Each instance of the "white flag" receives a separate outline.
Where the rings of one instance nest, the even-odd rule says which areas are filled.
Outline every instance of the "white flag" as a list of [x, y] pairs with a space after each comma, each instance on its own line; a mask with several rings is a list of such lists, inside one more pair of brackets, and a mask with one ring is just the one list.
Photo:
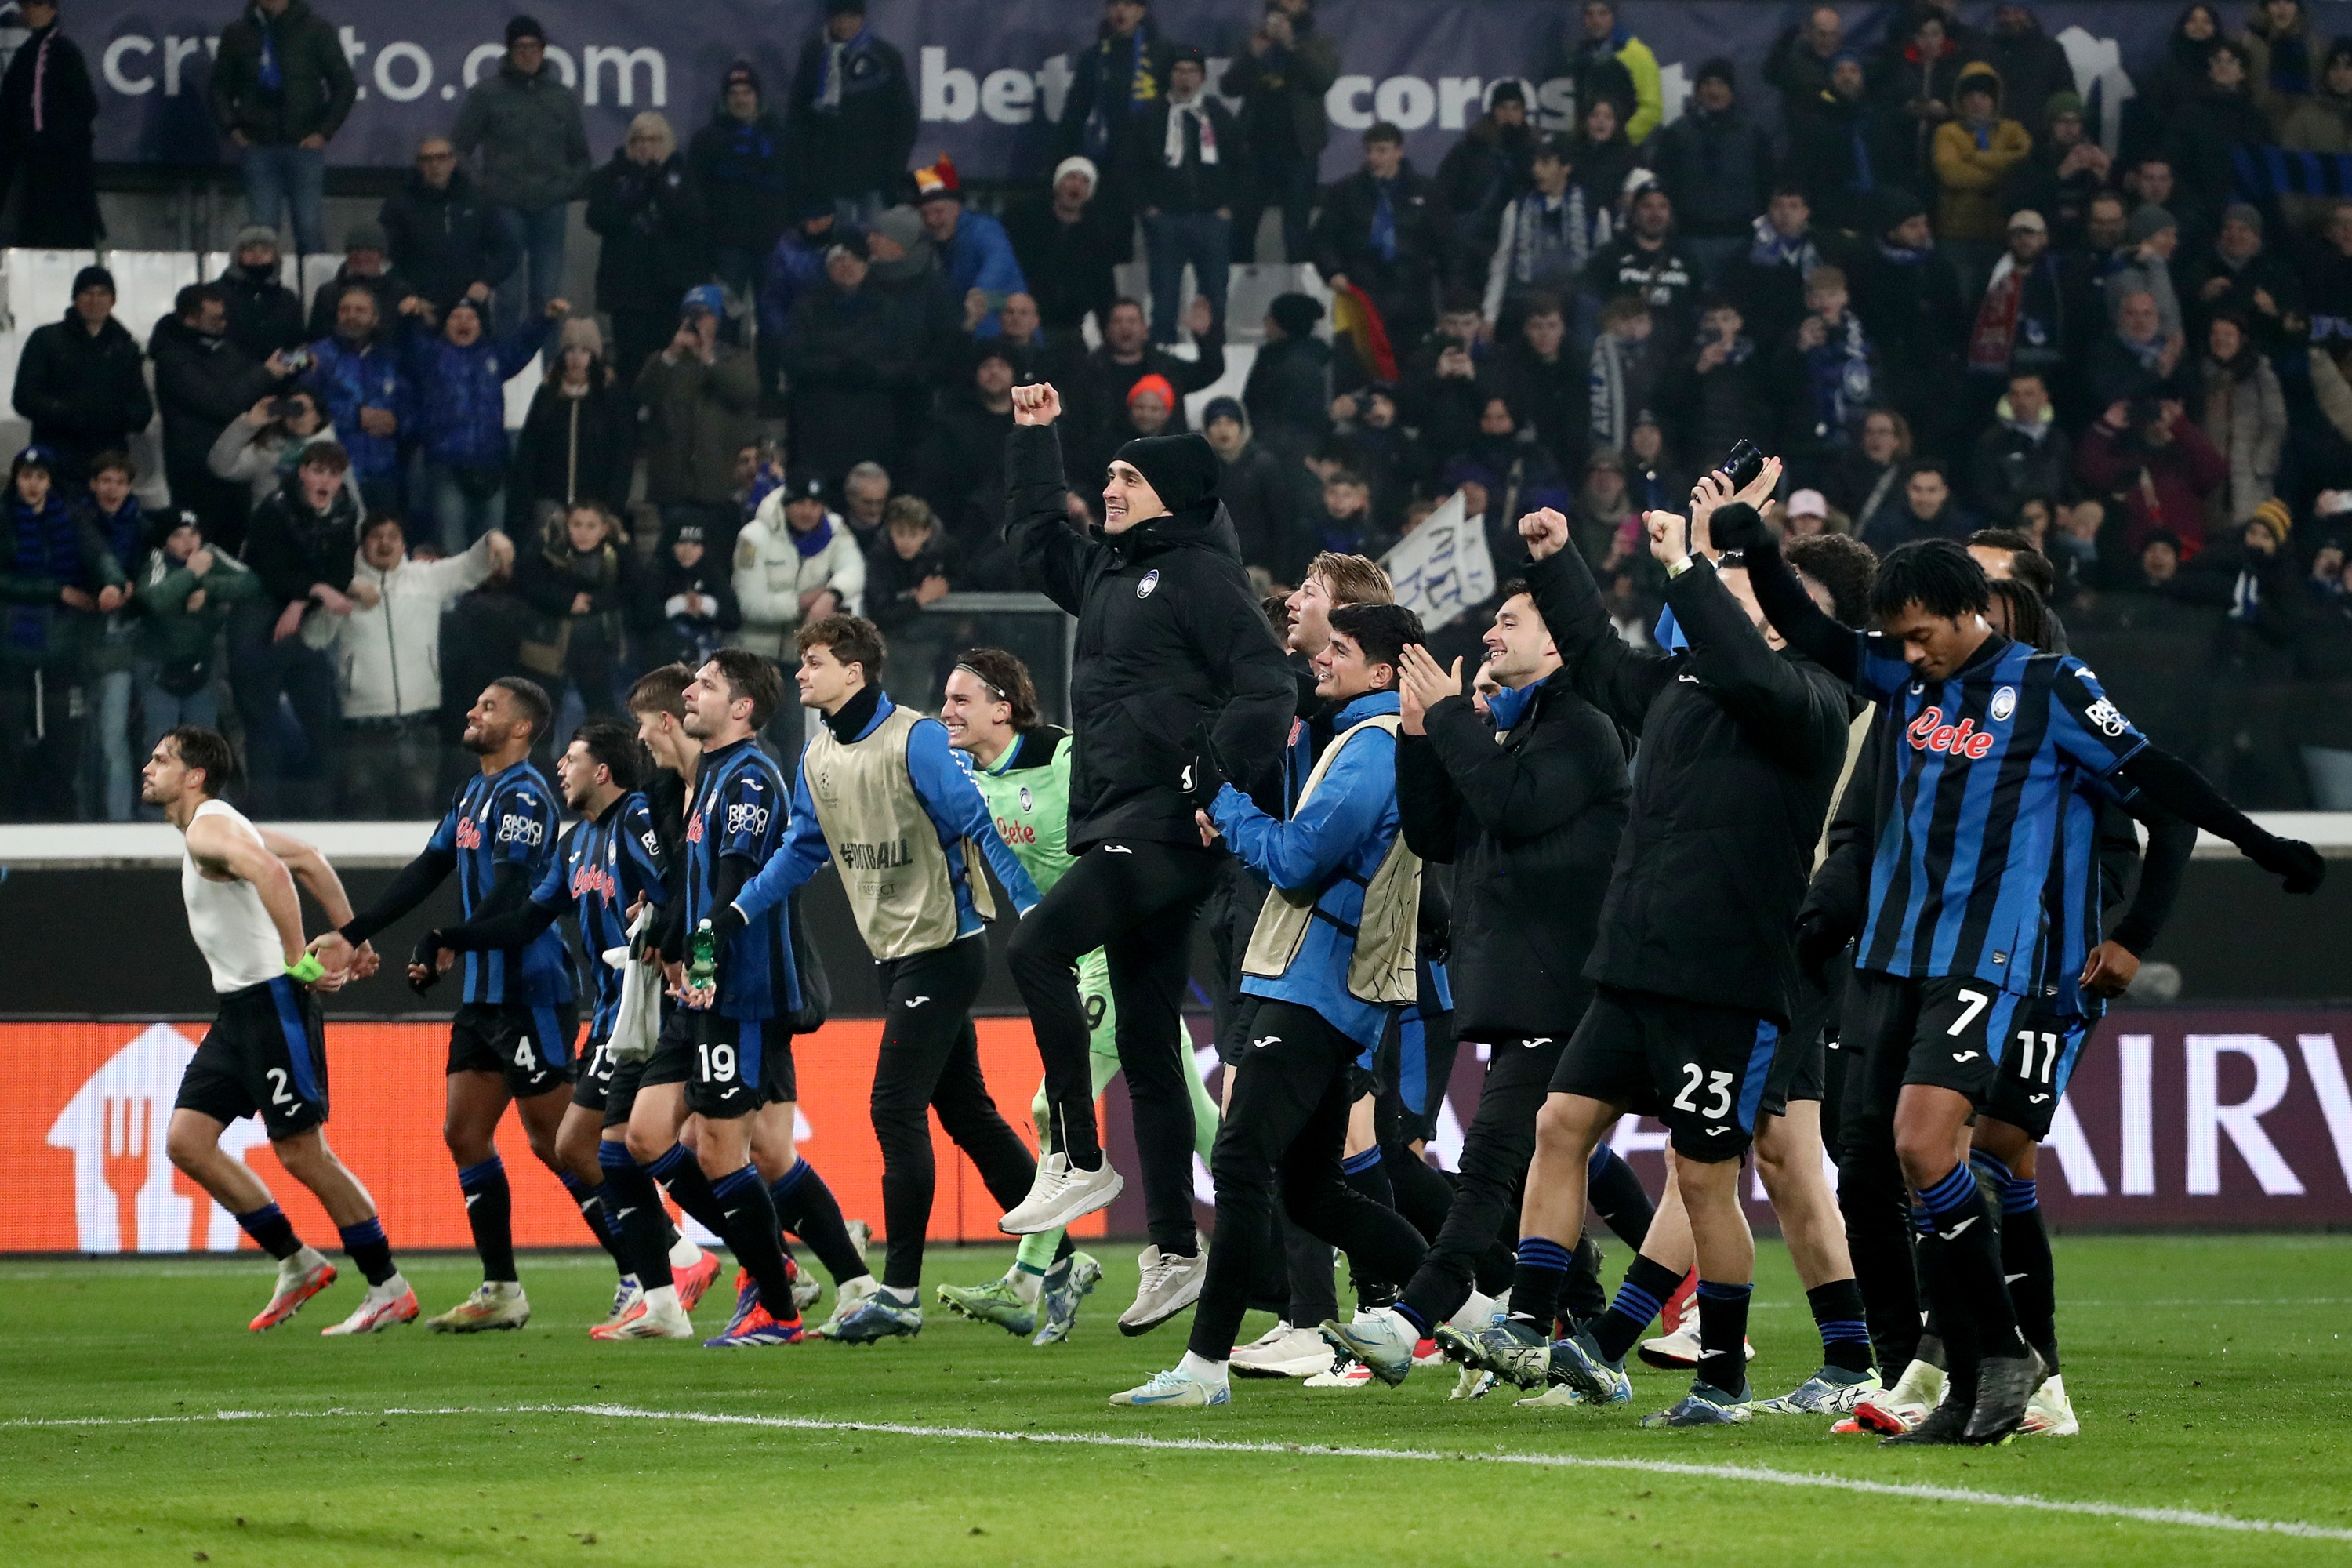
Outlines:
[[1426, 629], [1439, 628], [1492, 595], [1497, 584], [1481, 519], [1467, 516], [1464, 497], [1458, 490], [1423, 523], [1391, 550], [1382, 561], [1393, 582], [1396, 603], [1419, 614]]

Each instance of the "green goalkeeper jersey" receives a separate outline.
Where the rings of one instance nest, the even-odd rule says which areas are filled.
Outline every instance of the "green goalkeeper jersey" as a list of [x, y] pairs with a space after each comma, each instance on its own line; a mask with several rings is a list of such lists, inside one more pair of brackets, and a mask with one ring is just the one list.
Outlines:
[[988, 805], [999, 834], [1021, 863], [1042, 896], [1050, 889], [1075, 860], [1066, 846], [1072, 745], [1068, 731], [1047, 725], [1024, 733], [988, 769], [972, 763], [971, 774]]

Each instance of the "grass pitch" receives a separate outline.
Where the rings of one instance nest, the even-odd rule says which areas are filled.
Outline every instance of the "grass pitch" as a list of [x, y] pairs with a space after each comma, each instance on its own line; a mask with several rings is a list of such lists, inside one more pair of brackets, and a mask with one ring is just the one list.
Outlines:
[[[0, 1264], [0, 1549], [14, 1564], [556, 1563], [1000, 1564], [1733, 1563], [2352, 1563], [2352, 1237], [2067, 1238], [2059, 1242], [2062, 1348], [2084, 1435], [1991, 1449], [1886, 1452], [1808, 1419], [1765, 1417], [1734, 1432], [1641, 1432], [1634, 1417], [1669, 1403], [1681, 1380], [1638, 1371], [1632, 1411], [1515, 1410], [1507, 1389], [1475, 1404], [1451, 1403], [1452, 1370], [1417, 1372], [1402, 1390], [1310, 1391], [1288, 1383], [1236, 1382], [1234, 1405], [1206, 1412], [1112, 1412], [1103, 1399], [1177, 1359], [1186, 1318], [1141, 1341], [1121, 1339], [1111, 1321], [1134, 1288], [1132, 1259], [1116, 1252], [1071, 1343], [1044, 1351], [927, 1304], [921, 1337], [865, 1349], [818, 1343], [745, 1353], [588, 1342], [612, 1287], [601, 1257], [530, 1257], [522, 1268], [536, 1316], [525, 1331], [456, 1340], [409, 1327], [358, 1342], [318, 1337], [357, 1300], [356, 1271], [273, 1334], [242, 1330], [268, 1290], [259, 1261]], [[1751, 1375], [1760, 1395], [1781, 1392], [1814, 1367], [1818, 1345], [1784, 1252], [1761, 1247]], [[474, 1281], [470, 1258], [408, 1259], [427, 1313], [453, 1303]], [[1006, 1249], [933, 1250], [929, 1282], [978, 1282], [1003, 1269]], [[713, 1331], [723, 1318], [717, 1292], [698, 1321]]]

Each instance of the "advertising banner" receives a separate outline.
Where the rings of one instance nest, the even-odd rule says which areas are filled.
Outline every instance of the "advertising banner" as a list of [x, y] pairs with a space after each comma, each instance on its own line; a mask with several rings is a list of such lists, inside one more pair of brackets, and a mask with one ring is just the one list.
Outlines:
[[[1351, 132], [1385, 119], [1408, 132], [1408, 152], [1426, 173], [1482, 108], [1485, 91], [1500, 79], [1524, 81], [1542, 125], [1565, 128], [1573, 99], [1560, 63], [1578, 26], [1578, 8], [1551, 0], [1322, 0], [1316, 25], [1340, 46], [1341, 73], [1325, 100], [1335, 133], [1323, 163], [1327, 180], [1351, 172], [1360, 157]], [[870, 0], [870, 29], [902, 52], [921, 121], [916, 159], [950, 153], [969, 177], [1039, 179], [1059, 155], [1057, 131], [1077, 65], [1093, 43], [1098, 7], [1059, 0]], [[784, 105], [801, 54], [822, 23], [814, 0], [705, 0], [680, 12], [614, 0], [549, 0], [534, 9], [549, 30], [552, 67], [581, 93], [596, 156], [609, 156], [635, 112], [665, 111], [683, 141], [711, 115], [721, 74], [739, 58], [761, 72], [772, 108]], [[237, 14], [234, 0], [81, 0], [66, 21], [89, 59], [100, 100], [100, 160], [203, 165], [229, 156], [205, 107], [218, 30]], [[338, 26], [358, 83], [359, 101], [328, 153], [334, 164], [403, 166], [418, 138], [449, 129], [465, 89], [499, 65], [505, 9], [437, 0], [366, 8], [315, 0], [315, 10]], [[1759, 76], [1771, 42], [1811, 7], [1751, 0], [1623, 0], [1619, 21], [1657, 56], [1667, 118], [1672, 119], [1704, 60], [1721, 55], [1736, 61], [1750, 104], [1763, 110], [1776, 98]], [[2133, 73], [2153, 64], [2178, 7], [2111, 0], [2056, 0], [2033, 7], [2044, 29], [2065, 47], [2097, 130], [2112, 148]], [[1249, 0], [1161, 0], [1150, 12], [1161, 37], [1202, 47], [1215, 84], [1227, 62], [1245, 51], [1261, 7]], [[1874, 47], [1897, 6], [1843, 5], [1853, 41]], [[1969, 3], [1962, 15], [1980, 26], [1992, 7]], [[0, 30], [0, 47], [23, 33]]]

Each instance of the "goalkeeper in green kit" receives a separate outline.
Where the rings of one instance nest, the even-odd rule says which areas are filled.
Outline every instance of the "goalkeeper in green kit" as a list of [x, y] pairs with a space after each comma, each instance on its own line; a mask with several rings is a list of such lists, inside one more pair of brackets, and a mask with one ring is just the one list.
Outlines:
[[[1000, 648], [978, 648], [964, 652], [950, 675], [940, 714], [953, 747], [969, 759], [971, 774], [989, 805], [998, 831], [1043, 895], [1074, 862], [1066, 844], [1071, 748], [1068, 731], [1041, 723], [1033, 679], [1022, 659]], [[996, 1324], [1041, 1346], [1063, 1342], [1073, 1328], [1078, 1305], [1101, 1276], [1095, 1258], [1075, 1249], [1064, 1230], [1024, 1236], [1013, 1268], [1003, 1278], [975, 1287], [940, 1287], [941, 1303], [964, 1316]], [[1079, 961], [1079, 992], [1087, 1015], [1093, 1089], [1097, 1094], [1119, 1069], [1108, 961], [1099, 949]], [[1195, 1152], [1205, 1161], [1214, 1142], [1218, 1111], [1189, 1060], [1183, 1076], [1192, 1091]], [[1042, 1085], [1032, 1107], [1044, 1155], [1050, 1122]], [[1191, 1056], [1191, 1046], [1181, 1026], [1170, 1048]]]

